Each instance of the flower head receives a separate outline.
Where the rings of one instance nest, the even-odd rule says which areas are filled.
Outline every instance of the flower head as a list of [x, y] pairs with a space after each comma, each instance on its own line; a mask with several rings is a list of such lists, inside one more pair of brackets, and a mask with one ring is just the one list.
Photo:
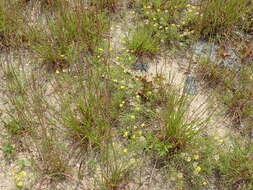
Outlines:
[[128, 149], [124, 148], [126, 149], [123, 149], [123, 152], [126, 153], [128, 152]]
[[126, 137], [128, 136], [129, 132], [125, 131], [127, 132], [124, 132], [123, 136]]
[[131, 115], [130, 117], [131, 119], [135, 119], [136, 118], [135, 115]]
[[200, 159], [199, 158], [199, 155], [194, 155], [193, 159], [194, 158], [196, 160]]
[[17, 187], [22, 188], [24, 186], [24, 182], [22, 181], [18, 181], [20, 182], [17, 182], [16, 186], [17, 184]]
[[195, 168], [195, 170], [197, 173], [201, 171], [202, 168], [198, 166], [198, 167]]

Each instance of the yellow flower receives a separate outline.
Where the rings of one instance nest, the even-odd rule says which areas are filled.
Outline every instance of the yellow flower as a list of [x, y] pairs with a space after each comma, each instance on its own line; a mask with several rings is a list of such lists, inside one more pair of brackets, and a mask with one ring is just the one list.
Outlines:
[[225, 141], [222, 139], [220, 139], [219, 142], [222, 143]]
[[188, 12], [190, 13], [194, 10], [191, 9], [189, 9]]
[[128, 136], [129, 132], [125, 131], [127, 132], [124, 132], [123, 136], [126, 137]]
[[150, 9], [151, 7], [152, 6], [147, 6], [147, 9]]
[[16, 175], [13, 177], [17, 180], [19, 180], [21, 176], [20, 175]]
[[132, 127], [135, 129], [137, 129], [137, 126], [135, 125]]
[[197, 160], [199, 159], [199, 155], [194, 155], [194, 159]]
[[123, 149], [123, 152], [126, 153], [128, 152], [128, 149]]
[[118, 106], [122, 108], [124, 105], [124, 103], [123, 105], [122, 103]]
[[109, 48], [109, 51], [113, 51], [113, 48]]
[[137, 137], [134, 135], [132, 135], [132, 138], [135, 139]]
[[207, 185], [207, 182], [205, 182], [201, 183], [205, 186]]
[[135, 119], [136, 118], [135, 115], [131, 115], [130, 117], [131, 119]]
[[115, 58], [118, 60], [121, 58], [118, 56]]
[[123, 85], [121, 85], [120, 88], [123, 89], [126, 87]]
[[189, 5], [188, 3], [186, 7], [191, 7], [190, 3]]
[[145, 123], [143, 123], [139, 126], [144, 127], [145, 125]]
[[63, 69], [64, 74], [65, 73], [69, 71], [67, 69]]
[[113, 82], [117, 83], [118, 82], [115, 78], [113, 81]]
[[195, 168], [195, 170], [197, 173], [201, 171], [202, 168], [198, 166], [198, 167]]
[[136, 95], [136, 98], [139, 99], [140, 97], [140, 95]]
[[61, 72], [58, 70], [57, 69], [55, 73], [58, 74]]
[[138, 131], [139, 135], [142, 135], [142, 131]]
[[154, 18], [153, 18], [154, 21], [158, 19]]
[[100, 58], [100, 55], [98, 55], [97, 58]]
[[99, 51], [103, 51], [103, 49], [102, 48], [98, 48]]
[[175, 24], [171, 24], [172, 28], [173, 27], [177, 26]]
[[62, 55], [59, 56], [62, 57], [62, 58], [66, 56], [62, 54]]
[[26, 176], [27, 175], [26, 171], [21, 171], [20, 174], [22, 176]]
[[17, 184], [17, 187], [22, 188], [24, 186], [24, 182], [22, 181], [18, 181], [20, 182], [17, 182], [16, 186]]

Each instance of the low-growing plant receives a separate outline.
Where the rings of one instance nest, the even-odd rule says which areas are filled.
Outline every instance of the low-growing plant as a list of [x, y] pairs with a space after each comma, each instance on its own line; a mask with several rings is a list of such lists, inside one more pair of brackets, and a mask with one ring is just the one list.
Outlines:
[[180, 33], [182, 25], [180, 25], [181, 13], [182, 15], [183, 10], [186, 6], [187, 1], [183, 0], [177, 1], [174, 0], [170, 1], [151, 1], [143, 2], [143, 12], [142, 10], [143, 17], [145, 24], [153, 28], [155, 34], [154, 37], [158, 39], [158, 41], [164, 42], [168, 44], [171, 44], [179, 40], [184, 36], [180, 34]]
[[9, 159], [9, 158], [13, 157], [13, 156], [15, 153], [16, 148], [10, 143], [8, 142], [4, 143], [2, 145], [1, 151], [2, 151], [4, 156]]
[[252, 188], [253, 186], [253, 180], [252, 176], [253, 172], [253, 164], [252, 160], [253, 148], [252, 143], [247, 143], [247, 144], [240, 142], [234, 142], [231, 147], [228, 147], [228, 149], [221, 152], [220, 155], [220, 160], [218, 163], [218, 167], [221, 184], [224, 187], [231, 189], [238, 189], [247, 190]]

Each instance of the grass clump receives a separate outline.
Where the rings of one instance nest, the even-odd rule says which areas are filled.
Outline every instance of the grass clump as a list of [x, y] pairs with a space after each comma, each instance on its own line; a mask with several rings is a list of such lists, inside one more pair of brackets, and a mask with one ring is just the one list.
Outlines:
[[203, 60], [197, 65], [196, 71], [200, 77], [206, 81], [210, 87], [214, 88], [217, 93], [219, 93], [218, 97], [227, 107], [227, 113], [231, 116], [233, 121], [238, 124], [245, 120], [248, 123], [252, 121], [252, 117], [251, 117], [253, 109], [252, 104], [252, 74], [253, 72], [251, 67], [247, 65], [243, 65], [237, 72], [234, 68], [223, 67], [216, 63], [212, 63], [207, 60]]
[[[184, 94], [180, 94], [170, 85], [160, 97], [162, 97], [163, 101], [156, 116], [159, 124], [159, 129], [155, 130], [154, 135], [155, 136], [151, 135], [152, 142], [156, 142], [152, 146], [159, 153], [161, 157], [165, 158], [169, 158], [175, 154], [181, 152], [194, 145], [197, 141], [199, 137], [201, 131], [207, 122], [208, 118], [204, 119], [200, 119], [201, 112], [193, 114], [190, 113], [190, 100], [188, 96]], [[202, 110], [203, 112], [206, 110]]]
[[86, 88], [74, 98], [74, 97], [68, 100], [74, 100], [74, 102], [65, 102], [62, 107], [64, 115], [64, 124], [69, 130], [70, 136], [72, 136], [80, 145], [86, 149], [89, 147], [93, 147], [100, 148], [111, 137], [110, 132], [112, 123], [110, 121], [110, 112], [106, 106], [108, 105], [108, 102], [105, 102], [105, 99], [100, 99], [100, 96], [90, 91]]
[[115, 190], [119, 189], [124, 188], [127, 186], [127, 182], [131, 177], [132, 172], [136, 169], [138, 164], [139, 164], [138, 160], [134, 159], [129, 157], [131, 156], [127, 153], [127, 149], [123, 149], [117, 143], [113, 143], [113, 145], [108, 147], [107, 148], [102, 158], [102, 164], [103, 164], [101, 168], [103, 172], [101, 174], [101, 178], [98, 185], [101, 189], [102, 190]]
[[0, 4], [0, 48], [9, 47], [20, 47], [27, 39], [25, 32], [25, 23], [24, 19], [22, 15], [22, 9], [16, 2], [10, 1], [1, 1]]
[[95, 10], [97, 8], [101, 10], [106, 9], [110, 12], [115, 12], [117, 8], [117, 7], [122, 0], [94, 0], [96, 1], [92, 1], [91, 4], [94, 5]]
[[248, 26], [247, 22], [253, 22], [247, 17], [248, 13], [251, 9], [252, 5], [252, 2], [245, 0], [230, 0], [230, 1], [212, 0], [214, 1], [206, 0], [201, 1], [198, 10], [199, 14], [195, 19], [193, 29], [202, 36], [209, 38], [209, 37], [222, 36], [228, 35], [228, 32], [240, 28], [242, 29]]
[[43, 136], [43, 138], [39, 145], [37, 145], [37, 147], [40, 153], [41, 161], [43, 162], [39, 162], [36, 160], [34, 160], [33, 163], [35, 165], [35, 169], [42, 175], [50, 177], [52, 179], [64, 179], [66, 174], [68, 170], [68, 164], [66, 158], [64, 154], [51, 135], [45, 135], [47, 136]]
[[126, 45], [131, 52], [137, 56], [141, 56], [154, 57], [157, 53], [159, 49], [159, 43], [155, 37], [154, 39], [154, 34], [155, 34], [152, 28], [150, 27], [144, 26], [140, 26], [136, 28], [136, 29], [133, 33], [131, 37], [132, 38], [127, 39]]
[[54, 70], [58, 69], [61, 70], [69, 66], [71, 62], [77, 61], [80, 55], [85, 53], [90, 55], [94, 53], [98, 45], [102, 43], [104, 36], [105, 32], [107, 32], [109, 28], [109, 23], [105, 13], [101, 11], [97, 12], [91, 10], [85, 7], [85, 5], [74, 8], [69, 7], [67, 3], [62, 3], [59, 10], [56, 14], [56, 18], [49, 20], [49, 32], [41, 35], [38, 42], [33, 44], [33, 49], [43, 61], [47, 65]]

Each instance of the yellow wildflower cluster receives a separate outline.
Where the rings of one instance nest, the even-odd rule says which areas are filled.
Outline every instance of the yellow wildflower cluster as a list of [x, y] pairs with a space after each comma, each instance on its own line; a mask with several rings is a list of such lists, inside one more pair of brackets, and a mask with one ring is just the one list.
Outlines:
[[21, 171], [15, 175], [14, 178], [16, 182], [16, 186], [19, 188], [22, 188], [24, 185], [24, 179], [27, 175], [26, 171]]

